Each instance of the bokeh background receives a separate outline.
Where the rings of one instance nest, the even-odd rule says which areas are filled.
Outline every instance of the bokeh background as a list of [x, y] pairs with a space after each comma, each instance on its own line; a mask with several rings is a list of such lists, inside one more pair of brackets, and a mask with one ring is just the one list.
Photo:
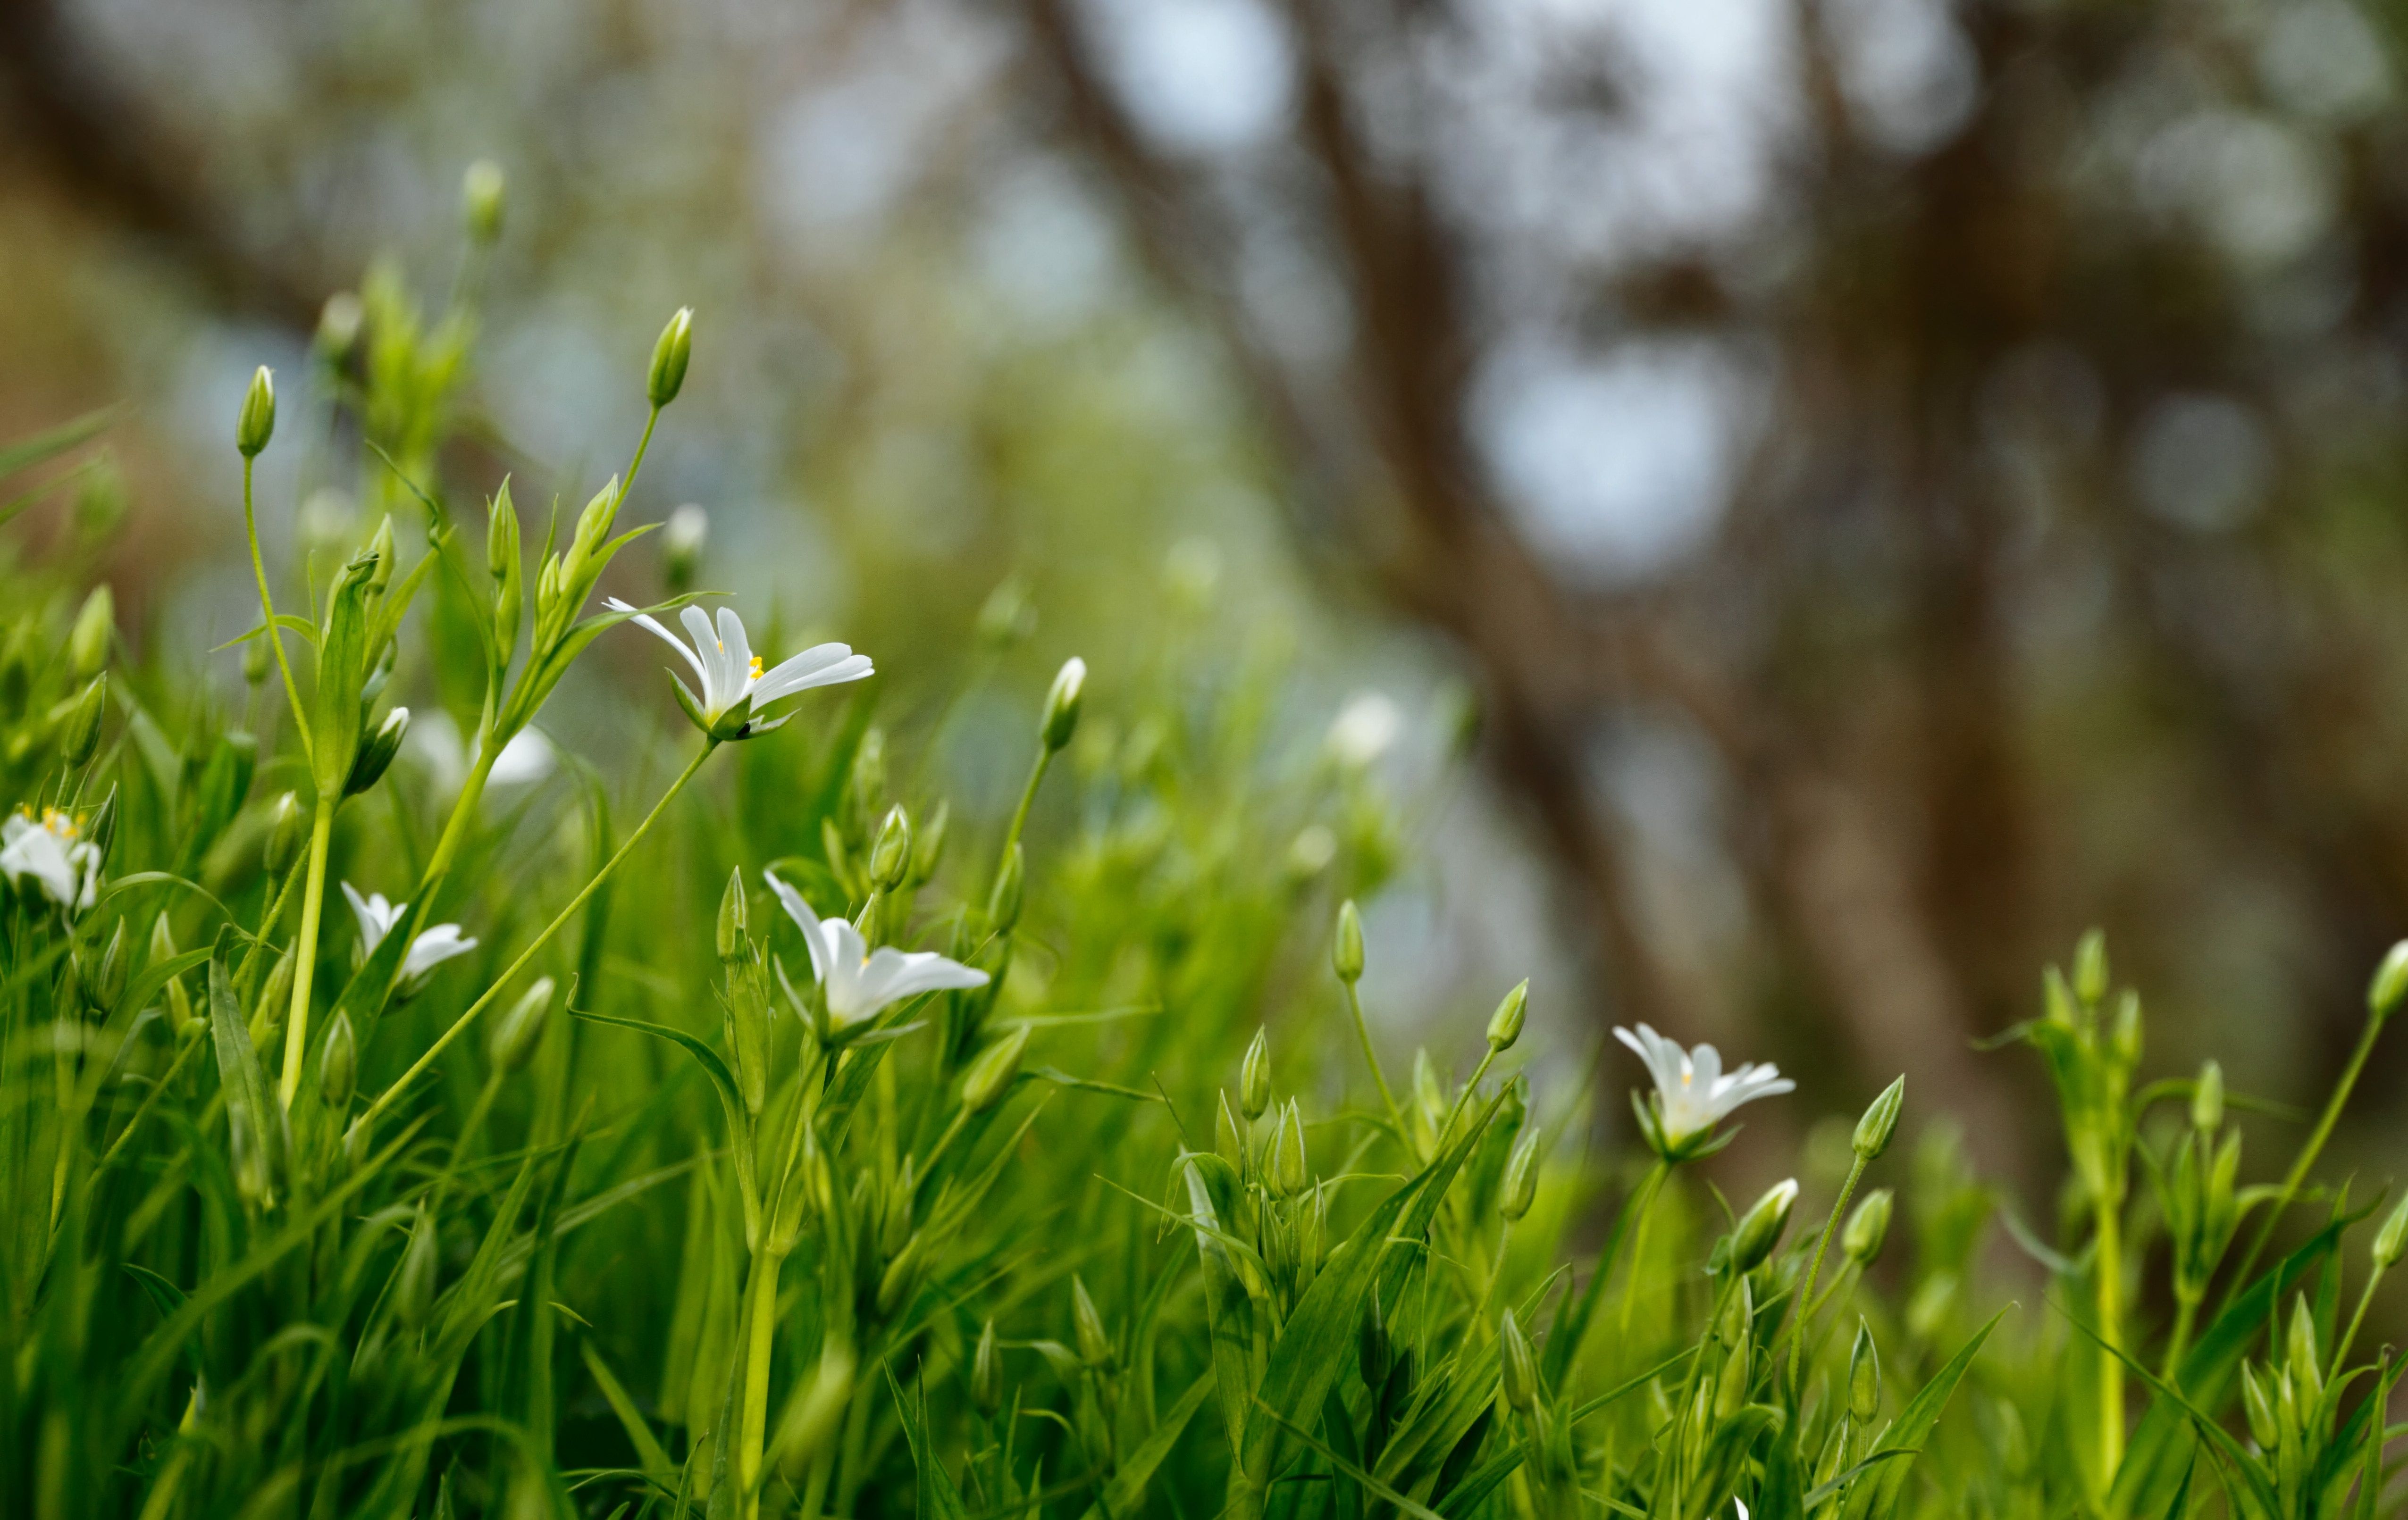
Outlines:
[[[451, 480], [581, 498], [621, 460], [641, 420], [640, 366], [670, 308], [697, 309], [694, 372], [656, 446], [637, 517], [697, 501], [711, 514], [704, 582], [941, 682], [972, 657], [981, 610], [1025, 596], [1025, 640], [939, 736], [953, 787], [1007, 806], [1033, 693], [1068, 652], [1096, 667], [1096, 710], [1147, 672], [1115, 659], [1187, 599], [1219, 608], [1195, 636], [1285, 672], [1281, 724], [1354, 746], [1388, 779], [1411, 852], [1371, 912], [1371, 1003], [1395, 1034], [1477, 1020], [1512, 977], [1531, 973], [1557, 1081], [1625, 1063], [1601, 1032], [1636, 1020], [1797, 1070], [1807, 1101], [1751, 1122], [1778, 1132], [1906, 1068], [1920, 1111], [1953, 1112], [1993, 1173], [2034, 1185], [2057, 1167], [2031, 1055], [1974, 1047], [2036, 1009], [2040, 968], [2094, 922], [2151, 1007], [2151, 1066], [2173, 1074], [2218, 1054], [2243, 1092], [2315, 1102], [2358, 1029], [2364, 976], [2408, 923], [2408, 144], [2395, 8], [2329, 0], [0, 0], [0, 438], [111, 403], [128, 518], [96, 564], [137, 643], [197, 650], [247, 627], [231, 422], [251, 366], [275, 365], [297, 417], [322, 305], [380, 258], [431, 308], [459, 275], [462, 171], [491, 157], [510, 184]], [[267, 537], [280, 555], [356, 534], [378, 488], [304, 446], [266, 459]], [[2336, 1155], [2380, 1176], [2396, 1161], [2401, 1052], [2382, 1050]], [[12, 555], [82, 553], [65, 493], [8, 530]], [[573, 747], [608, 763], [612, 722], [570, 710]], [[656, 663], [633, 640], [610, 657], [631, 683]], [[193, 672], [238, 693], [236, 654]]]

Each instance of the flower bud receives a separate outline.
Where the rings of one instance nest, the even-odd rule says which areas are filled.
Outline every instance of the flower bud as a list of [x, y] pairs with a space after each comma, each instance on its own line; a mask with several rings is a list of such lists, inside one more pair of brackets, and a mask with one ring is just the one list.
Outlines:
[[1506, 1222], [1518, 1222], [1526, 1215], [1534, 1201], [1541, 1138], [1537, 1126], [1532, 1124], [1526, 1128], [1510, 1154], [1500, 1185], [1499, 1211]]
[[1271, 1095], [1271, 1079], [1266, 1030], [1259, 1028], [1241, 1059], [1240, 1109], [1249, 1122], [1258, 1119], [1269, 1105]]
[[1002, 1401], [1000, 1355], [994, 1321], [990, 1316], [984, 1324], [973, 1355], [970, 1382], [970, 1392], [973, 1404], [985, 1418], [993, 1419], [999, 1411]]
[[678, 395], [687, 373], [691, 351], [691, 308], [681, 308], [669, 320], [656, 341], [648, 374], [647, 394], [650, 406], [656, 410], [666, 407]]
[[87, 994], [93, 1008], [104, 1013], [113, 1009], [123, 992], [127, 978], [129, 958], [124, 948], [125, 927], [122, 919], [118, 924], [96, 967], [86, 980]]
[[2387, 1020], [2408, 996], [2408, 939], [2403, 939], [2393, 946], [2385, 955], [2370, 983], [2368, 997], [2370, 1011], [2377, 1020]]
[[1852, 1147], [1856, 1155], [1868, 1161], [1877, 1158], [1887, 1148], [1895, 1133], [1902, 1106], [1904, 1080], [1902, 1074], [1881, 1093], [1861, 1117], [1852, 1138]]
[[1031, 1026], [1023, 1022], [978, 1055], [965, 1074], [962, 1094], [963, 1107], [973, 1115], [990, 1111], [1007, 1096], [1018, 1075]]
[[1852, 1349], [1849, 1371], [1849, 1411], [1859, 1427], [1867, 1425], [1878, 1414], [1880, 1400], [1880, 1372], [1877, 1349], [1869, 1326], [1860, 1319], [1859, 1328]]
[[554, 980], [547, 975], [535, 982], [494, 1025], [489, 1037], [488, 1054], [497, 1073], [511, 1074], [523, 1068], [537, 1050], [543, 1035], [555, 989]]
[[468, 165], [463, 179], [463, 219], [468, 237], [478, 244], [490, 245], [498, 238], [504, 218], [506, 181], [502, 168], [490, 160], [480, 159]]
[[287, 873], [298, 860], [305, 839], [306, 822], [295, 793], [287, 791], [270, 808], [263, 856], [263, 868], [272, 879]]
[[1305, 1190], [1308, 1173], [1305, 1136], [1297, 1099], [1291, 1098], [1283, 1111], [1275, 1136], [1269, 1166], [1269, 1179], [1272, 1190], [1282, 1198], [1292, 1198]]
[[2280, 1427], [2276, 1420], [2272, 1400], [2253, 1368], [2244, 1361], [2242, 1370], [2243, 1402], [2246, 1420], [2252, 1438], [2262, 1450], [2272, 1453], [2279, 1446]]
[[64, 713], [58, 732], [62, 762], [69, 768], [79, 767], [89, 762], [97, 750], [106, 706], [108, 677], [104, 674], [94, 677]]
[[2072, 982], [2074, 994], [2085, 1005], [2095, 1006], [2101, 1002], [2110, 989], [2111, 978], [2103, 931], [2094, 926], [2083, 935], [2077, 944], [2073, 959]]
[[367, 573], [366, 586], [370, 595], [380, 595], [391, 583], [395, 557], [395, 543], [392, 518], [388, 515], [380, 520], [379, 526], [365, 552], [374, 560]]
[[2195, 1128], [2203, 1133], [2212, 1135], [2221, 1128], [2224, 1115], [2225, 1083], [2220, 1065], [2212, 1058], [2203, 1064], [2194, 1087], [2190, 1116]]
[[1340, 980], [1351, 986], [1362, 976], [1365, 964], [1365, 950], [1359, 912], [1354, 900], [1350, 898], [1342, 902], [1339, 911], [1332, 952], [1333, 968]]
[[1029, 599], [1026, 582], [1016, 573], [996, 585], [982, 606], [973, 629], [980, 644], [1000, 651], [1027, 638], [1036, 630], [1036, 609]]
[[1531, 1349], [1511, 1308], [1501, 1314], [1498, 1332], [1503, 1390], [1509, 1405], [1527, 1416], [1536, 1409], [1539, 1393], [1538, 1369]]
[[521, 566], [520, 527], [509, 480], [506, 476], [489, 504], [487, 554], [489, 576], [500, 582]]
[[2311, 1401], [2321, 1393], [2322, 1368], [2313, 1314], [2304, 1295], [2295, 1296], [2294, 1312], [2288, 1327], [2286, 1349], [2290, 1365], [2289, 1371]]
[[925, 824], [913, 831], [914, 839], [910, 862], [905, 882], [906, 886], [916, 887], [933, 879], [942, 860], [950, 819], [950, 802], [941, 799]]
[[732, 870], [717, 913], [715, 946], [717, 956], [724, 964], [736, 962], [749, 954], [748, 905], [740, 866]]
[[357, 1072], [356, 1041], [349, 1013], [338, 1011], [327, 1029], [321, 1050], [319, 1070], [321, 1095], [326, 1107], [338, 1114], [347, 1110], [353, 1094]]
[[1883, 1246], [1891, 1221], [1894, 1205], [1893, 1194], [1887, 1189], [1876, 1189], [1867, 1196], [1852, 1212], [1843, 1229], [1842, 1240], [1844, 1256], [1863, 1267], [1876, 1258]]
[[1092, 1369], [1108, 1372], [1113, 1369], [1116, 1359], [1114, 1344], [1082, 1278], [1073, 1273], [1073, 1309], [1077, 1346], [1081, 1359]]
[[113, 596], [109, 586], [105, 583], [94, 587], [83, 603], [73, 626], [67, 647], [72, 673], [77, 681], [87, 681], [99, 674], [108, 662], [114, 627]]
[[692, 588], [708, 538], [709, 519], [703, 507], [689, 502], [675, 509], [668, 517], [662, 534], [663, 578], [670, 591], [681, 594]]
[[364, 325], [366, 309], [358, 295], [349, 292], [337, 292], [327, 298], [322, 307], [314, 339], [318, 353], [328, 363], [338, 366], [351, 355]]
[[2401, 1200], [2387, 1217], [2377, 1235], [2372, 1250], [2373, 1265], [2376, 1271], [2386, 1271], [2398, 1263], [2408, 1251], [2408, 1195], [2404, 1195]]
[[246, 684], [255, 688], [263, 683], [274, 668], [274, 651], [267, 635], [264, 633], [246, 641], [243, 647], [242, 672]]
[[263, 365], [257, 368], [249, 387], [239, 413], [236, 434], [237, 450], [248, 460], [255, 457], [267, 447], [274, 431], [276, 420], [276, 403], [271, 371]]
[[2141, 1059], [2143, 1044], [2143, 1026], [2142, 1003], [2137, 990], [2127, 989], [2118, 1000], [2111, 1029], [2112, 1048], [2116, 1060], [2128, 1068], [2136, 1066]]
[[1732, 1234], [1731, 1265], [1738, 1273], [1749, 1272], [1770, 1256], [1784, 1233], [1800, 1187], [1795, 1179], [1788, 1179], [1770, 1189], [1740, 1220]]
[[1486, 1031], [1486, 1040], [1492, 1051], [1500, 1053], [1515, 1044], [1524, 1025], [1527, 998], [1528, 982], [1526, 979], [1508, 993], [1493, 1013]]
[[362, 740], [354, 757], [343, 792], [345, 797], [357, 796], [368, 790], [382, 777], [397, 754], [409, 725], [409, 710], [406, 707], [395, 707], [390, 710], [375, 731]]
[[869, 871], [873, 887], [883, 892], [891, 892], [899, 887], [909, 868], [910, 856], [911, 830], [908, 814], [899, 804], [888, 810], [870, 850]]
[[1007, 853], [991, 892], [986, 911], [992, 931], [998, 935], [1010, 934], [1022, 912], [1025, 872], [1025, 855], [1021, 845], [1015, 840]]
[[1078, 724], [1086, 668], [1083, 659], [1072, 657], [1062, 666], [1048, 693], [1040, 723], [1040, 738], [1047, 752], [1058, 752], [1069, 742]]

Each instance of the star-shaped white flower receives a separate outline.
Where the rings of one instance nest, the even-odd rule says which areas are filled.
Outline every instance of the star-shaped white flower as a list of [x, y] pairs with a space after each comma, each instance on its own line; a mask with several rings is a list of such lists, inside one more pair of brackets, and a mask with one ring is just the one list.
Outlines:
[[1780, 1076], [1775, 1066], [1748, 1064], [1724, 1074], [1718, 1052], [1709, 1043], [1687, 1050], [1641, 1023], [1635, 1031], [1616, 1026], [1614, 1035], [1644, 1061], [1656, 1084], [1654, 1115], [1661, 1149], [1676, 1154], [1711, 1132], [1722, 1119], [1748, 1101], [1794, 1091], [1795, 1083]]
[[[457, 924], [442, 924], [423, 931], [413, 939], [404, 958], [400, 980], [406, 984], [419, 983], [439, 964], [475, 949], [480, 940], [463, 935]], [[347, 881], [340, 885], [357, 919], [362, 941], [360, 953], [363, 959], [372, 955], [383, 939], [407, 912], [408, 903], [389, 903], [381, 894], [371, 894], [364, 898]]]
[[763, 876], [806, 939], [816, 978], [824, 984], [830, 1021], [838, 1031], [867, 1020], [894, 1002], [926, 992], [978, 987], [989, 982], [988, 974], [931, 952], [908, 953], [884, 945], [871, 952], [853, 925], [840, 918], [819, 919], [799, 892], [766, 870]]
[[677, 680], [677, 688], [691, 717], [716, 738], [743, 738], [747, 730], [764, 733], [769, 725], [751, 724], [751, 716], [776, 701], [806, 690], [864, 679], [873, 673], [872, 661], [842, 643], [814, 645], [764, 672], [762, 660], [752, 654], [742, 623], [731, 608], [720, 608], [715, 630], [710, 618], [697, 607], [686, 607], [680, 619], [694, 641], [692, 648], [656, 620], [615, 597], [605, 604], [613, 610], [636, 614], [632, 620], [667, 643], [686, 661], [701, 688], [698, 695]]
[[29, 809], [22, 808], [0, 823], [0, 871], [12, 884], [32, 877], [50, 900], [76, 912], [90, 909], [95, 903], [102, 859], [98, 846], [81, 836], [80, 825], [72, 815], [55, 809], [46, 809], [37, 820]]

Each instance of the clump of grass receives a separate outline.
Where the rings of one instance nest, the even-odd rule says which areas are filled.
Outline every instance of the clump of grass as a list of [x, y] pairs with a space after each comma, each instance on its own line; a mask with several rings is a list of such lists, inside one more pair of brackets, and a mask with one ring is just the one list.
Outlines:
[[[622, 557], [648, 444], [682, 387], [694, 326], [679, 312], [643, 371], [648, 418], [624, 471], [530, 546], [508, 480], [480, 503], [484, 545], [437, 470], [474, 328], [474, 268], [432, 323], [380, 273], [320, 334], [321, 381], [376, 513], [356, 552], [272, 570], [259, 546], [251, 463], [278, 439], [274, 385], [256, 379], [236, 437], [259, 623], [238, 650], [250, 695], [229, 710], [190, 679], [198, 651], [126, 659], [108, 595], [24, 565], [0, 571], [0, 788], [12, 810], [0, 871], [0, 1513], [50, 1517], [272, 1515], [1569, 1516], [1872, 1520], [1911, 1513], [2315, 1516], [2383, 1514], [2391, 1355], [2359, 1344], [2375, 1286], [2408, 1249], [2408, 1216], [2310, 1186], [2325, 1139], [2408, 983], [2408, 951], [2378, 970], [2358, 1056], [2276, 1183], [2249, 1184], [2221, 1073], [2144, 1082], [2141, 1007], [2088, 938], [2020, 1036], [2043, 1055], [2059, 1091], [2075, 1203], [2013, 1326], [1977, 1268], [1997, 1204], [1939, 1126], [1899, 1165], [1904, 1081], [1870, 1097], [1843, 1175], [1728, 1208], [1704, 1177], [1737, 1109], [1790, 1084], [1642, 1029], [1620, 1032], [1651, 1069], [1633, 1154], [1582, 1153], [1515, 1071], [1528, 987], [1392, 1080], [1359, 997], [1369, 945], [1351, 897], [1378, 889], [1397, 849], [1387, 806], [1355, 756], [1297, 753], [1266, 724], [1275, 677], [1201, 665], [1187, 628], [1114, 662], [1149, 677], [1095, 695], [1074, 659], [1026, 719], [1026, 785], [1008, 816], [957, 814], [906, 756], [942, 718], [885, 735], [867, 659], [838, 645], [753, 664], [745, 624], [687, 592], [701, 526], [681, 521], [658, 601]], [[609, 707], [620, 753], [559, 756], [539, 722], [599, 638], [675, 643], [673, 708], [631, 692]], [[0, 478], [83, 446], [90, 426], [0, 450]], [[480, 245], [500, 227], [498, 179], [477, 172], [467, 222]], [[1010, 591], [979, 622], [1006, 649], [1026, 620]]]

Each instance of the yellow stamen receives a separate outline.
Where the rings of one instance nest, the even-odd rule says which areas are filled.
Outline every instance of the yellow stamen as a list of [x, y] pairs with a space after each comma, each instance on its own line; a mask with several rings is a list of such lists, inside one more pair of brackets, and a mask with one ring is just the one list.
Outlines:
[[751, 659], [749, 672], [751, 679], [758, 680], [763, 673], [764, 665], [762, 657], [755, 655]]

